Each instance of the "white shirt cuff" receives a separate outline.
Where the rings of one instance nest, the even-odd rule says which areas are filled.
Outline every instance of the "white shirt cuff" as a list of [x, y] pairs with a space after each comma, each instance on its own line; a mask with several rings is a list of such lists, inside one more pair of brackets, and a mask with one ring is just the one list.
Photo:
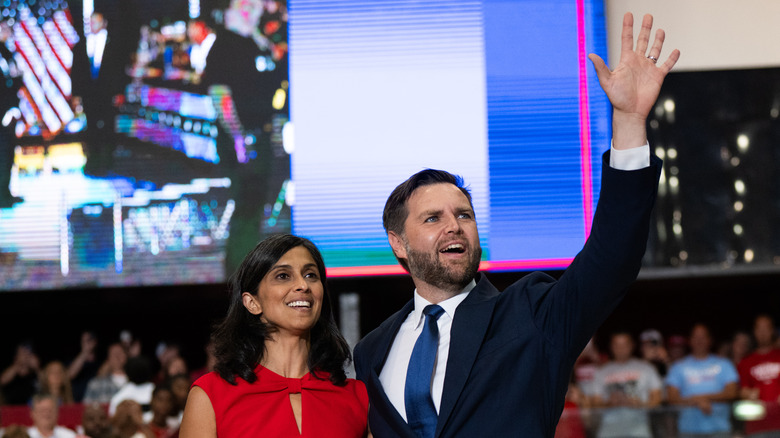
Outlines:
[[610, 167], [619, 170], [630, 171], [645, 168], [650, 166], [650, 153], [649, 144], [647, 143], [644, 145], [628, 149], [619, 150], [611, 146], [610, 161]]

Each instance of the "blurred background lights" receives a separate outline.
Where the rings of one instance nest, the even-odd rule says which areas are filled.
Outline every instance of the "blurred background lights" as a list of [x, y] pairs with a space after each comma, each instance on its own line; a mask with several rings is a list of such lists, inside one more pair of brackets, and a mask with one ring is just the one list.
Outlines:
[[292, 208], [295, 204], [296, 196], [295, 184], [293, 180], [287, 181], [285, 199], [285, 203]]
[[735, 418], [742, 421], [753, 421], [763, 419], [766, 415], [766, 410], [762, 403], [754, 401], [739, 401], [734, 403], [733, 408], [733, 413]]
[[737, 145], [740, 151], [740, 152], [744, 153], [747, 152], [749, 145], [749, 141], [750, 143], [748, 136], [744, 134], [740, 134], [737, 138]]
[[292, 154], [295, 148], [294, 145], [294, 127], [292, 122], [286, 122], [282, 129], [282, 141], [284, 150], [288, 154]]
[[745, 183], [741, 180], [737, 179], [736, 181], [735, 179], [734, 185], [736, 193], [740, 195], [744, 195], [746, 190], [746, 188]]

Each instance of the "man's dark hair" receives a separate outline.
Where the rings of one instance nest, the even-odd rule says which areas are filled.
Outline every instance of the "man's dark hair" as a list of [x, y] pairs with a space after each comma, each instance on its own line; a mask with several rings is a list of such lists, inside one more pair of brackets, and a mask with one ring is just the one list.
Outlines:
[[227, 316], [215, 329], [212, 335], [217, 362], [215, 366], [216, 372], [226, 381], [235, 385], [237, 376], [252, 384], [257, 378], [253, 370], [262, 362], [265, 352], [265, 341], [269, 339], [277, 327], [262, 321], [260, 317], [249, 312], [243, 305], [242, 296], [243, 292], [256, 294], [263, 278], [285, 253], [296, 247], [303, 247], [308, 250], [316, 264], [324, 292], [320, 317], [312, 328], [308, 361], [308, 369], [315, 378], [319, 378], [317, 371], [329, 372], [331, 381], [336, 385], [344, 386], [346, 377], [343, 366], [352, 359], [349, 346], [339, 331], [334, 318], [327, 282], [325, 266], [321, 254], [315, 245], [307, 239], [287, 234], [281, 234], [269, 237], [258, 244], [245, 258], [229, 282], [231, 297]]
[[[383, 213], [383, 226], [386, 232], [393, 232], [399, 235], [404, 235], [405, 222], [408, 216], [407, 201], [416, 189], [424, 186], [442, 183], [451, 184], [459, 188], [468, 200], [473, 211], [472, 199], [469, 190], [464, 186], [463, 177], [442, 170], [430, 169], [426, 169], [413, 175], [395, 188], [388, 198], [385, 205]], [[400, 264], [408, 271], [409, 269], [406, 261], [396, 257]]]
[[464, 186], [463, 177], [445, 171], [433, 169], [426, 169], [413, 175], [395, 188], [388, 198], [385, 205], [383, 215], [383, 225], [387, 233], [391, 231], [402, 235], [404, 231], [404, 223], [408, 215], [408, 211], [406, 203], [416, 189], [424, 186], [442, 183], [446, 183], [454, 185], [461, 190], [468, 200], [473, 210], [472, 200], [469, 190]]

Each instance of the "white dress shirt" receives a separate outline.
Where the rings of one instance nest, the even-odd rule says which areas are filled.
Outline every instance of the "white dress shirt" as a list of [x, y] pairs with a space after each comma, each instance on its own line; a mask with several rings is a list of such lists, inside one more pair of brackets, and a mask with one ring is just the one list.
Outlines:
[[[424, 315], [422, 311], [427, 305], [432, 304], [420, 296], [415, 289], [414, 296], [414, 309], [402, 324], [390, 350], [387, 358], [379, 377], [383, 387], [391, 402], [406, 421], [405, 403], [404, 399], [406, 375], [413, 348], [424, 326]], [[477, 285], [473, 279], [462, 292], [437, 304], [443, 308], [444, 312], [437, 320], [439, 332], [439, 342], [431, 386], [431, 394], [436, 411], [439, 411], [442, 394], [447, 361], [449, 353], [451, 324], [457, 307], [468, 295], [471, 290]]]
[[[407, 421], [404, 396], [406, 376], [411, 355], [417, 339], [422, 331], [424, 323], [424, 316], [422, 311], [427, 305], [432, 304], [420, 296], [415, 289], [414, 296], [414, 309], [400, 326], [379, 376], [382, 386], [390, 401], [405, 421]], [[439, 412], [449, 351], [452, 322], [457, 306], [466, 299], [471, 290], [477, 285], [473, 280], [461, 293], [437, 304], [443, 308], [445, 313], [438, 318], [439, 342], [436, 360], [431, 385], [431, 395], [436, 411]], [[610, 167], [620, 170], [637, 170], [650, 166], [649, 143], [642, 146], [623, 150], [611, 148], [610, 161]]]

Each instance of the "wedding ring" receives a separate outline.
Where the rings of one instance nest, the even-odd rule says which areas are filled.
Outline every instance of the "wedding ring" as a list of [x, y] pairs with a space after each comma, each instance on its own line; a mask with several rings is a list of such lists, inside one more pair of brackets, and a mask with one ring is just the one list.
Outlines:
[[651, 55], [652, 56], [647, 56], [647, 58], [651, 60], [653, 63], [657, 63], [658, 59], [658, 58], [655, 57]]

